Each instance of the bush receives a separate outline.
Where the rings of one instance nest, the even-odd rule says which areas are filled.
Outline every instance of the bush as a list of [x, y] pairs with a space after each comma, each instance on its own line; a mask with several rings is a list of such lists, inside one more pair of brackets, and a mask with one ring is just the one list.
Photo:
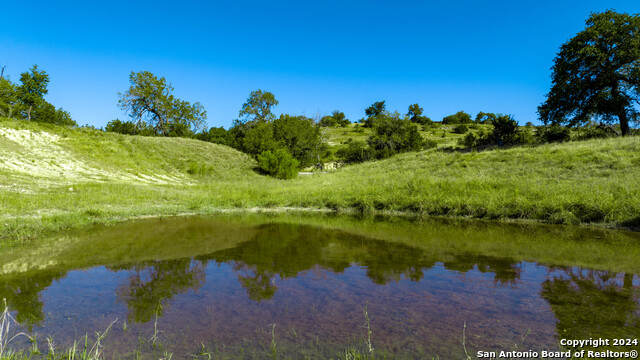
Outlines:
[[459, 124], [454, 127], [453, 132], [458, 134], [462, 134], [466, 133], [469, 129], [467, 125], [463, 124]]
[[51, 104], [44, 100], [40, 100], [34, 107], [32, 111], [32, 121], [55, 124], [65, 126], [77, 126], [77, 124], [71, 117], [69, 113], [61, 108], [57, 109]]
[[195, 135], [195, 138], [204, 141], [218, 144], [227, 145], [230, 143], [229, 138], [229, 132], [222, 127], [211, 127], [208, 131], [204, 131]]
[[268, 151], [263, 151], [258, 157], [258, 163], [262, 171], [274, 177], [281, 179], [291, 179], [297, 177], [299, 163], [293, 156], [283, 149], [278, 149], [274, 152]]
[[494, 129], [492, 134], [495, 143], [499, 146], [512, 145], [517, 143], [518, 136], [518, 125], [516, 121], [510, 116], [506, 115], [499, 115], [493, 122]]
[[374, 159], [374, 152], [365, 142], [361, 141], [350, 141], [346, 147], [342, 147], [337, 151], [336, 155], [348, 163], [355, 163], [367, 161]]
[[346, 118], [344, 113], [336, 110], [331, 114], [333, 115], [328, 115], [321, 118], [321, 119], [318, 123], [319, 126], [326, 127], [345, 127], [349, 125], [350, 121]]
[[184, 122], [180, 121], [176, 121], [168, 124], [168, 131], [166, 136], [171, 137], [193, 137], [193, 132], [188, 124]]
[[239, 148], [242, 151], [249, 154], [256, 155], [263, 153], [264, 151], [275, 150], [277, 145], [273, 135], [273, 124], [270, 122], [258, 122], [254, 121], [249, 123], [241, 125], [239, 128], [241, 137], [238, 138]]
[[493, 144], [493, 140], [491, 134], [484, 131], [481, 131], [477, 133], [473, 132], [469, 132], [462, 138], [458, 140], [458, 144], [463, 147], [468, 148], [476, 148]]
[[136, 124], [130, 121], [122, 121], [118, 119], [115, 119], [108, 122], [104, 130], [108, 132], [113, 132], [128, 135], [138, 135], [138, 129]]
[[533, 131], [533, 127], [527, 125], [517, 133], [516, 138], [516, 143], [519, 144], [532, 144], [536, 143], [536, 139], [535, 139]]
[[424, 145], [424, 141], [420, 135], [416, 124], [407, 119], [401, 119], [398, 113], [394, 115], [379, 117], [374, 124], [374, 134], [369, 137], [368, 142], [369, 146], [374, 150], [377, 158], [384, 158], [389, 157], [397, 153], [409, 151], [417, 151], [422, 149]]
[[606, 138], [620, 136], [620, 134], [618, 130], [612, 126], [600, 123], [599, 125], [591, 124], [581, 129], [578, 136], [577, 135], [577, 140], [583, 140], [595, 138]]
[[277, 144], [276, 148], [285, 148], [294, 158], [298, 160], [301, 166], [305, 167], [319, 162], [319, 157], [326, 151], [325, 146], [322, 142], [320, 128], [315, 124], [313, 120], [304, 116], [294, 116], [286, 114], [279, 115], [281, 116], [273, 121], [273, 137]]
[[155, 130], [152, 127], [145, 123], [136, 124], [136, 123], [129, 121], [122, 121], [118, 119], [109, 121], [105, 127], [105, 131], [118, 133], [128, 135], [156, 136]]
[[530, 131], [523, 132], [518, 130], [518, 124], [511, 116], [505, 115], [499, 115], [493, 121], [493, 132], [489, 133], [483, 131], [476, 133], [468, 133], [464, 138], [459, 140], [458, 144], [467, 148], [476, 148], [481, 146], [496, 145], [501, 146], [518, 144], [533, 143], [533, 137]]
[[469, 114], [462, 111], [460, 111], [455, 114], [444, 117], [442, 121], [443, 124], [469, 124], [473, 123], [473, 122], [470, 115]]
[[426, 149], [430, 149], [435, 148], [437, 147], [437, 143], [435, 140], [431, 139], [425, 139], [424, 142], [423, 147]]
[[570, 130], [565, 127], [557, 125], [550, 125], [552, 126], [539, 127], [536, 135], [541, 142], [562, 142], [570, 140]]

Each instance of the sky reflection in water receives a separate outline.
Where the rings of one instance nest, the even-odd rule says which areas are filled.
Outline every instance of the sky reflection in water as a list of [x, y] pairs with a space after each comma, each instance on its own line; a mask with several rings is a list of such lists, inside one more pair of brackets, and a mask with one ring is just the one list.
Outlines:
[[[124, 356], [145, 348], [157, 316], [163, 344], [179, 358], [195, 353], [201, 344], [233, 353], [245, 348], [263, 352], [271, 343], [272, 323], [281, 354], [297, 357], [312, 354], [321, 358], [334, 355], [362, 339], [365, 305], [369, 315], [374, 348], [402, 357], [460, 357], [463, 353], [461, 338], [465, 322], [468, 351], [514, 350], [517, 343], [519, 349], [556, 350], [558, 338], [640, 338], [639, 277], [631, 272], [596, 270], [563, 264], [551, 266], [486, 251], [460, 251], [420, 239], [438, 237], [446, 241], [468, 241], [473, 237], [449, 240], [444, 229], [461, 224], [394, 222], [388, 232], [394, 234], [393, 225], [416, 232], [415, 238], [388, 239], [383, 236], [365, 236], [356, 226], [380, 229], [380, 221], [358, 225], [355, 219], [345, 229], [321, 226], [326, 220], [295, 221], [287, 217], [255, 217], [241, 221], [201, 218], [142, 222], [97, 230], [70, 243], [78, 249], [94, 246], [124, 247], [141, 253], [124, 262], [121, 255], [109, 260], [106, 249], [82, 265], [66, 249], [58, 254], [55, 267], [0, 276], [0, 296], [5, 297], [17, 320], [41, 338], [52, 334], [61, 345], [105, 327], [116, 318], [120, 319], [107, 340], [112, 351]], [[519, 229], [498, 230], [505, 239]], [[633, 239], [610, 239], [606, 242], [615, 245], [620, 241], [635, 243]]]

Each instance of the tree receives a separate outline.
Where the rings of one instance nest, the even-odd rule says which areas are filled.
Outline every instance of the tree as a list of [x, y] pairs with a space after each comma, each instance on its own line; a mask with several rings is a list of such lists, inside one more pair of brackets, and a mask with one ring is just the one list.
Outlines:
[[[269, 122], [257, 122], [242, 132], [243, 136], [237, 139], [238, 143], [239, 149], [248, 154], [257, 155], [268, 150], [274, 150], [278, 147], [273, 135], [273, 123]], [[239, 125], [243, 127], [245, 125]]]
[[593, 117], [599, 117], [603, 122], [612, 123], [617, 118], [623, 136], [630, 133], [629, 122], [640, 118], [637, 107], [640, 103], [640, 14], [630, 15], [609, 10], [603, 13], [592, 13], [586, 22], [586, 29], [562, 45], [552, 68], [552, 86], [545, 102], [538, 107], [538, 113], [543, 123], [578, 125], [589, 121]]
[[442, 121], [443, 124], [469, 124], [473, 123], [469, 114], [462, 111], [460, 111], [455, 114], [444, 117]]
[[372, 104], [372, 105], [365, 109], [365, 113], [367, 117], [364, 121], [364, 127], [373, 127], [374, 121], [378, 118], [382, 116], [386, 113], [386, 108], [385, 101], [379, 101]]
[[39, 101], [43, 100], [43, 96], [48, 93], [47, 86], [49, 82], [49, 75], [44, 71], [38, 71], [37, 65], [34, 65], [29, 72], [22, 73], [20, 80], [23, 85], [17, 86], [17, 92], [18, 98], [27, 108], [27, 117], [30, 122], [31, 120], [31, 114], [33, 107], [37, 105]]
[[421, 150], [424, 144], [424, 141], [419, 133], [417, 125], [406, 118], [401, 118], [397, 112], [392, 115], [379, 117], [374, 124], [374, 134], [369, 137], [367, 141], [369, 145], [375, 152], [377, 158], [385, 158], [401, 152]]
[[72, 119], [68, 111], [61, 108], [56, 109], [55, 106], [47, 102], [43, 98], [37, 102], [35, 107], [33, 109], [32, 115], [32, 119], [39, 122], [48, 123], [65, 126], [77, 126], [76, 122]]
[[423, 108], [419, 107], [420, 106], [416, 103], [417, 104], [410, 105], [408, 109], [407, 115], [411, 121], [412, 122], [424, 125], [432, 124], [432, 120], [426, 116], [422, 116], [423, 110]]
[[495, 143], [499, 146], [512, 145], [517, 143], [518, 125], [517, 121], [511, 116], [507, 115], [501, 115], [496, 117], [496, 118], [492, 123], [494, 127], [492, 134]]
[[133, 119], [140, 123], [145, 122], [152, 126], [157, 134], [168, 136], [169, 134], [184, 133], [183, 127], [199, 129], [203, 127], [207, 118], [205, 108], [198, 102], [193, 104], [176, 98], [172, 95], [174, 88], [166, 82], [164, 77], [158, 78], [148, 70], [139, 72], [131, 72], [129, 77], [131, 86], [124, 94], [119, 93], [119, 107], [128, 112]]
[[334, 109], [332, 115], [327, 115], [322, 117], [318, 124], [319, 126], [326, 127], [345, 127], [349, 125], [350, 121], [346, 117], [344, 113]]
[[273, 137], [277, 143], [279, 148], [285, 148], [293, 157], [299, 161], [300, 166], [304, 167], [309, 165], [316, 161], [320, 162], [320, 153], [325, 149], [322, 145], [320, 128], [314, 124], [313, 120], [304, 116], [293, 116], [286, 114], [282, 114], [279, 118], [273, 121]]
[[375, 117], [380, 115], [384, 112], [386, 108], [385, 101], [377, 101], [379, 102], [374, 102], [371, 106], [365, 109], [365, 114], [369, 117]]
[[112, 132], [129, 135], [138, 135], [138, 128], [134, 122], [128, 121], [122, 121], [118, 119], [115, 119], [108, 122], [105, 128], [105, 131]]
[[244, 122], [248, 122], [255, 121], [259, 122], [272, 121], [275, 117], [271, 112], [271, 108], [278, 105], [279, 103], [275, 98], [274, 94], [270, 92], [264, 92], [260, 89], [256, 91], [252, 91], [247, 101], [243, 104], [242, 108], [239, 112], [239, 117], [244, 118]]
[[18, 107], [18, 96], [16, 86], [7, 79], [0, 77], [0, 116], [4, 116], [10, 118], [16, 111]]
[[208, 131], [204, 131], [195, 135], [196, 138], [203, 141], [224, 145], [228, 145], [229, 143], [228, 139], [229, 135], [228, 131], [221, 127], [211, 127]]
[[495, 113], [488, 113], [480, 112], [476, 115], [475, 122], [478, 123], [484, 124], [486, 123], [491, 124], [496, 120], [497, 116]]
[[349, 141], [345, 147], [342, 147], [337, 150], [336, 155], [345, 161], [349, 163], [354, 163], [368, 161], [373, 159], [375, 154], [374, 150], [370, 147], [363, 141], [356, 140], [354, 141]]

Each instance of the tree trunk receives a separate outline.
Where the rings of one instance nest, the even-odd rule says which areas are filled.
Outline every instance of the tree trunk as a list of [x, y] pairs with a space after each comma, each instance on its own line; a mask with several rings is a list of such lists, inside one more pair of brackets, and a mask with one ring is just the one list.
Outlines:
[[618, 114], [619, 119], [622, 136], [626, 136], [630, 134], [630, 130], [628, 122], [627, 115], [625, 110], [623, 110]]
[[28, 113], [28, 121], [31, 121], [31, 116], [32, 106], [29, 106], [29, 109], [27, 113]]

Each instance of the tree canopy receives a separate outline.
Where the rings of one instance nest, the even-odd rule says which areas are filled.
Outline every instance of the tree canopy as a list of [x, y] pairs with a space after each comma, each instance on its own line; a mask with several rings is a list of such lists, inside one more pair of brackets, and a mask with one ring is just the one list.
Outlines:
[[417, 123], [425, 125], [433, 123], [432, 122], [432, 120], [426, 116], [422, 116], [423, 110], [422, 106], [421, 108], [417, 103], [409, 106], [407, 114], [411, 122]]
[[383, 101], [378, 101], [373, 103], [372, 105], [365, 109], [365, 113], [367, 118], [362, 121], [365, 127], [373, 127], [374, 122], [376, 118], [383, 116], [386, 112], [386, 107], [384, 99]]
[[68, 126], [75, 126], [77, 125], [68, 112], [60, 108], [56, 109], [55, 106], [46, 101], [44, 97], [48, 92], [47, 87], [50, 80], [49, 76], [44, 70], [39, 70], [36, 64], [29, 71], [21, 74], [20, 85], [12, 83], [8, 77], [0, 76], [0, 116], [4, 116], [10, 118], [22, 118], [31, 121], [50, 123]]
[[22, 73], [20, 79], [22, 84], [17, 87], [17, 96], [20, 101], [26, 105], [27, 118], [31, 122], [31, 114], [33, 107], [37, 105], [39, 101], [43, 100], [43, 96], [48, 93], [47, 86], [50, 80], [48, 74], [44, 71], [39, 71], [37, 65], [33, 65], [29, 72]]
[[476, 115], [475, 122], [478, 123], [485, 124], [483, 123], [491, 124], [495, 121], [498, 116], [494, 113], [486, 113], [481, 111]]
[[606, 123], [611, 123], [618, 119], [623, 136], [630, 133], [629, 122], [639, 119], [638, 105], [640, 105], [640, 14], [631, 15], [610, 10], [602, 13], [592, 13], [586, 22], [586, 28], [562, 46], [554, 61], [552, 69], [552, 86], [545, 102], [538, 107], [539, 116], [544, 123], [577, 125], [590, 121], [595, 117]]
[[471, 116], [467, 113], [463, 111], [460, 111], [455, 114], [444, 117], [442, 121], [443, 124], [469, 124], [473, 123]]
[[350, 123], [349, 119], [347, 119], [344, 113], [334, 109], [332, 115], [327, 115], [322, 117], [318, 124], [319, 126], [326, 127], [347, 127]]
[[244, 118], [244, 122], [257, 121], [262, 122], [271, 121], [276, 117], [271, 113], [271, 108], [278, 105], [279, 103], [276, 99], [273, 93], [258, 89], [257, 91], [252, 91], [247, 101], [243, 104], [242, 108], [239, 112], [239, 117]]
[[129, 113], [131, 117], [139, 122], [145, 122], [152, 126], [157, 134], [167, 136], [171, 134], [181, 134], [192, 128], [198, 129], [204, 126], [206, 119], [206, 112], [203, 106], [198, 102], [193, 104], [176, 98], [172, 93], [174, 89], [171, 85], [167, 83], [164, 77], [157, 77], [149, 71], [131, 72], [130, 77], [131, 87], [123, 94], [119, 92], [119, 106]]
[[377, 119], [373, 126], [374, 132], [367, 140], [368, 144], [375, 152], [376, 157], [381, 158], [386, 158], [398, 153], [409, 151], [417, 151], [422, 149], [424, 142], [418, 130], [418, 126], [407, 118], [402, 118], [397, 112], [388, 116], [382, 116]]

